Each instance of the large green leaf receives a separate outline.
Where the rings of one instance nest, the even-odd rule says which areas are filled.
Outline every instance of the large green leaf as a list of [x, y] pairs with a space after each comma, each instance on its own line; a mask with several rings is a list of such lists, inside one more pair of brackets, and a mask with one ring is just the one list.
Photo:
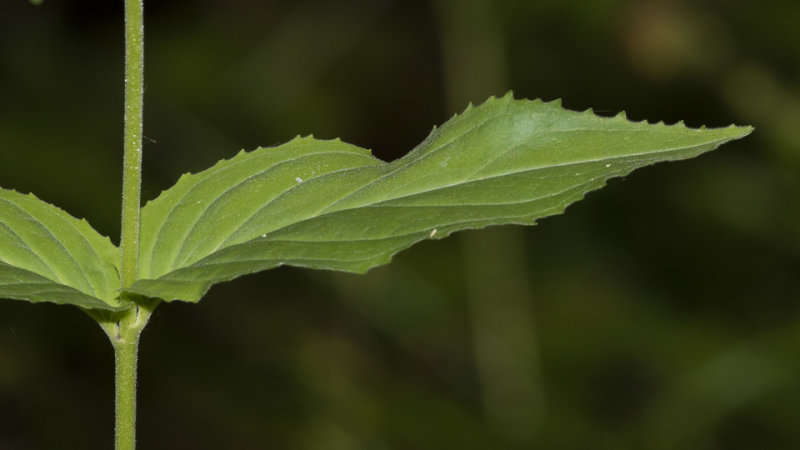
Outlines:
[[117, 299], [120, 281], [116, 267], [119, 257], [118, 249], [106, 238], [97, 233], [85, 220], [78, 220], [55, 206], [45, 203], [31, 194], [25, 195], [10, 190], [0, 189], [0, 297], [38, 302], [49, 302], [74, 305], [88, 309], [115, 310], [122, 309]]
[[198, 301], [213, 283], [282, 265], [361, 272], [389, 261], [392, 255], [423, 239], [444, 237], [454, 231], [504, 223], [532, 224], [536, 219], [562, 212], [566, 206], [603, 185], [606, 180], [656, 162], [689, 158], [749, 133], [751, 128], [689, 129], [682, 125], [632, 123], [623, 116], [601, 118], [589, 111], [581, 113], [563, 110], [558, 102], [520, 101], [507, 96], [465, 111], [431, 133], [427, 139], [405, 157], [390, 163], [381, 162], [364, 149], [340, 142], [298, 138], [281, 146], [242, 153], [201, 173], [185, 176], [143, 209], [140, 278], [130, 290], [135, 293], [167, 300]]

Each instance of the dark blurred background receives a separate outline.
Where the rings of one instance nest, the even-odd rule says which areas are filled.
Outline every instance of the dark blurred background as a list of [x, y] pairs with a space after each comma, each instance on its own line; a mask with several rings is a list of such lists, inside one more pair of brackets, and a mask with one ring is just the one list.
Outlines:
[[[430, 129], [467, 105], [513, 89], [518, 98], [562, 99], [567, 108], [612, 115], [624, 109], [632, 119], [706, 125], [753, 124], [755, 134], [694, 160], [642, 169], [531, 228], [509, 227], [462, 233], [444, 241], [423, 243], [398, 255], [392, 264], [358, 276], [284, 268], [215, 287], [201, 303], [160, 305], [141, 341], [138, 446], [143, 449], [796, 449], [800, 446], [800, 122], [800, 3], [795, 0], [559, 0], [525, 1], [390, 0], [198, 1], [146, 1], [146, 84], [144, 198], [150, 200], [188, 171], [199, 171], [241, 150], [281, 143], [299, 134], [344, 140], [371, 149], [384, 160], [396, 159], [422, 140]], [[47, 0], [38, 8], [22, 0], [0, 2], [0, 186], [37, 195], [60, 206], [118, 242], [122, 133], [122, 1]], [[76, 308], [0, 300], [0, 449], [108, 449], [113, 439], [113, 355], [100, 328]]]

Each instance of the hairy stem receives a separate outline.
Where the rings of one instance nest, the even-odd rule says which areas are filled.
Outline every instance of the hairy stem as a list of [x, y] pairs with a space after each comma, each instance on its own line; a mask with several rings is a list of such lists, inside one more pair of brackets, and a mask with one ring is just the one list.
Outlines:
[[[122, 195], [121, 256], [120, 268], [121, 288], [129, 287], [135, 282], [137, 275], [140, 221], [141, 188], [144, 54], [143, 0], [125, 0], [125, 82], [123, 182]], [[136, 375], [139, 337], [152, 309], [143, 309], [141, 303], [123, 294], [122, 300], [135, 303], [114, 322], [107, 323], [104, 327], [110, 338], [115, 351], [115, 450], [134, 450], [136, 433]]]
[[136, 396], [137, 358], [139, 338], [156, 304], [155, 302], [145, 302], [141, 305], [136, 305], [119, 316], [117, 322], [105, 322], [102, 326], [109, 336], [115, 352], [115, 450], [134, 450], [136, 433]]
[[141, 172], [142, 156], [143, 84], [144, 59], [143, 0], [125, 0], [125, 90], [123, 187], [122, 194], [121, 265], [120, 264], [121, 288], [128, 287], [134, 283], [137, 275], [140, 217]]
[[133, 450], [135, 446], [135, 425], [136, 403], [135, 399], [136, 393], [136, 382], [138, 339], [133, 343], [119, 346], [115, 348], [116, 374], [115, 378], [116, 390], [116, 413], [115, 446], [116, 450]]
[[115, 450], [134, 450], [136, 433], [136, 382], [139, 333], [129, 333], [125, 336], [120, 333], [117, 340], [112, 340], [114, 344], [116, 373], [115, 371]]

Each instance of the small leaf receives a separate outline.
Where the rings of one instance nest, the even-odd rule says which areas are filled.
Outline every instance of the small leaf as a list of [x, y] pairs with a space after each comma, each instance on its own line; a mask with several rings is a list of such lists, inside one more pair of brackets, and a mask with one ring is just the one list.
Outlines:
[[557, 102], [519, 101], [509, 96], [489, 100], [481, 107], [471, 107], [431, 133], [426, 140], [406, 156], [388, 164], [377, 159], [366, 150], [342, 142], [299, 138], [280, 146], [240, 154], [196, 175], [186, 175], [143, 209], [140, 278], [129, 291], [166, 300], [198, 301], [213, 283], [282, 265], [361, 272], [389, 261], [393, 254], [423, 239], [442, 238], [455, 231], [498, 224], [533, 224], [536, 219], [563, 212], [566, 206], [603, 185], [608, 178], [625, 175], [637, 168], [658, 162], [690, 158], [750, 133], [751, 128], [689, 129], [681, 124], [672, 126], [630, 122], [621, 114], [611, 119], [562, 109]]
[[0, 189], [0, 297], [38, 302], [49, 302], [75, 305], [86, 309], [117, 310], [122, 309], [117, 299], [119, 282], [116, 266], [119, 256], [117, 248], [106, 238], [97, 233], [86, 221], [76, 219], [57, 207], [43, 202], [31, 194], [25, 195], [10, 190]]

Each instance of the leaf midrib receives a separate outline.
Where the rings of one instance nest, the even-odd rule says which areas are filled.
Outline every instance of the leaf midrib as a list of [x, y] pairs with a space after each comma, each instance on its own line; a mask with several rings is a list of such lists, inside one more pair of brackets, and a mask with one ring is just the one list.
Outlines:
[[[473, 179], [468, 179], [454, 183], [438, 186], [432, 189], [408, 193], [385, 199], [377, 203], [371, 204], [354, 205], [345, 209], [331, 210], [332, 207], [351, 197], [361, 190], [399, 172], [399, 169], [408, 168], [411, 164], [405, 165], [389, 174], [383, 176], [353, 191], [310, 214], [300, 221], [287, 224], [266, 233], [268, 235], [277, 233], [287, 227], [323, 217], [329, 214], [362, 208], [381, 207], [382, 204], [423, 194], [434, 193], [441, 190], [504, 177], [512, 175], [516, 175], [559, 167], [586, 165], [624, 160], [659, 161], [657, 155], [661, 155], [674, 152], [692, 151], [727, 138], [720, 139], [711, 139], [706, 142], [690, 146], [678, 146], [668, 147], [654, 151], [648, 151], [618, 156], [576, 160], [567, 162], [531, 167], [522, 170], [508, 171], [489, 176]], [[172, 266], [160, 276], [185, 268], [193, 267], [197, 263], [223, 249], [244, 243], [224, 245], [240, 230], [246, 226], [258, 213], [294, 190], [298, 186], [292, 186], [255, 211], [251, 216], [241, 222], [212, 252], [190, 264], [177, 267]], [[517, 202], [491, 203], [497, 206], [529, 203], [561, 195], [569, 191], [582, 188], [595, 182], [599, 177], [593, 177], [585, 182], [554, 193]], [[372, 166], [361, 166], [333, 171], [306, 181], [307, 183], [322, 180], [328, 177], [340, 175], [345, 172], [363, 170]], [[480, 172], [499, 158], [524, 144], [520, 144], [510, 148], [488, 161], [472, 174]], [[428, 152], [415, 160], [414, 164], [454, 143], [457, 139], [453, 139], [446, 144]], [[538, 136], [580, 130], [597, 132], [599, 130], [591, 129], [552, 130]], [[387, 205], [395, 207], [434, 207], [429, 205]], [[642, 130], [609, 129], [604, 131], [623, 132], [638, 131]], [[439, 205], [435, 207], [452, 206], [486, 206], [482, 205], [458, 204], [460, 205]], [[455, 222], [448, 224], [442, 224], [440, 228], [454, 225], [460, 222]], [[459, 137], [464, 137], [468, 133], [461, 133]], [[247, 180], [242, 180], [237, 186], [241, 184]], [[270, 169], [278, 166], [270, 166]]]
[[[271, 242], [288, 242], [305, 243], [322, 242], [326, 243], [371, 242], [397, 240], [427, 234], [426, 229], [409, 233], [370, 238], [316, 241], [306, 240], [276, 238]], [[203, 262], [206, 259], [211, 257], [216, 253], [212, 253], [186, 266], [172, 269], [155, 280], [168, 276], [172, 280], [176, 280], [175, 275], [181, 272], [201, 268], [218, 266], [230, 264], [230, 261], [216, 262]], [[571, 191], [579, 191], [585, 186], [596, 182], [596, 177], [586, 182], [552, 194], [524, 201], [508, 203], [504, 205], [529, 203], [539, 201], [551, 197], [562, 195]], [[291, 258], [293, 264], [300, 264], [304, 261], [325, 261], [355, 263], [377, 259], [373, 255], [363, 258], [346, 259], [318, 258]], [[491, 222], [491, 219], [475, 219], [463, 221], [455, 221], [439, 225], [438, 229], [472, 223]], [[287, 258], [269, 258], [247, 259], [237, 258], [236, 263], [246, 262], [261, 263], [272, 261], [284, 262]], [[504, 215], [508, 219], [520, 219], [526, 217], [529, 213]], [[364, 206], [364, 208], [395, 207], [411, 207], [404, 205], [375, 205]], [[305, 221], [316, 219], [323, 216], [315, 216], [290, 225], [300, 224]], [[225, 249], [248, 244], [245, 242], [225, 247]], [[267, 235], [276, 233], [287, 227], [282, 227], [268, 233]], [[437, 207], [456, 207], [462, 205], [445, 205]], [[438, 206], [423, 206], [419, 208], [433, 208]], [[348, 210], [338, 210], [327, 214], [342, 212]], [[397, 247], [405, 247], [406, 243]], [[188, 282], [193, 280], [182, 280]], [[495, 204], [501, 206], [505, 204]]]
[[[310, 214], [303, 220], [271, 230], [266, 234], [274, 233], [286, 227], [309, 220], [321, 217], [327, 214], [374, 206], [418, 195], [432, 193], [449, 188], [468, 185], [473, 183], [515, 175], [553, 168], [597, 163], [603, 161], [612, 161], [640, 157], [645, 155], [666, 153], [701, 147], [709, 143], [705, 143], [696, 146], [688, 147], [674, 147], [656, 152], [646, 152], [627, 155], [596, 159], [582, 160], [544, 166], [533, 167], [522, 170], [505, 172], [500, 174], [452, 183], [438, 186], [432, 189], [408, 193], [385, 199], [373, 204], [354, 205], [347, 208], [336, 210], [329, 210], [335, 205], [352, 196], [356, 191], [351, 192], [344, 196]], [[248, 224], [256, 214], [283, 196], [288, 194], [291, 188], [276, 197], [242, 222], [237, 228], [233, 230], [223, 242], [223, 244]], [[327, 177], [341, 174], [343, 172], [359, 170], [364, 168], [352, 168], [333, 172], [320, 176], [308, 181], [321, 180]], [[555, 194], [544, 196], [529, 200], [533, 201], [564, 193], [561, 191]], [[359, 190], [378, 182], [381, 179], [377, 179], [358, 189]], [[486, 164], [473, 173], [478, 173], [492, 162]], [[216, 250], [227, 247], [220, 246]]]

